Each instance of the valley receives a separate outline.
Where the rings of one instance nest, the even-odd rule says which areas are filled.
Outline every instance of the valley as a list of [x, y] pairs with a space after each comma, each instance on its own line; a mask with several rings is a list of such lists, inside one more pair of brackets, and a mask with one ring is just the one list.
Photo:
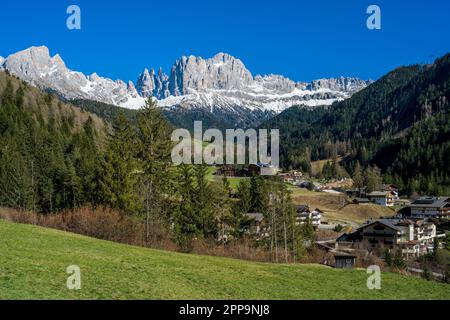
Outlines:
[[[385, 272], [387, 290], [376, 293], [350, 285], [348, 298], [390, 299], [389, 281], [404, 287], [403, 296], [408, 299], [416, 299], [419, 286], [430, 286], [430, 299], [445, 295], [437, 281], [428, 283], [413, 277], [409, 270], [416, 270], [419, 263], [445, 278], [444, 267], [448, 257], [445, 221], [447, 214], [449, 135], [449, 55], [439, 58], [432, 65], [401, 67], [369, 85], [345, 79], [301, 84], [286, 84], [296, 94], [303, 90], [329, 94], [332, 90], [343, 95], [326, 105], [301, 103], [279, 109], [251, 106], [242, 100], [232, 108], [214, 107], [218, 100], [204, 101], [197, 105], [190, 99], [186, 106], [160, 105], [161, 99], [149, 98], [139, 110], [126, 108], [108, 95], [123, 84], [71, 72], [58, 56], [50, 58], [45, 48], [35, 48], [3, 61], [0, 73], [0, 212], [3, 219], [73, 232], [74, 236], [34, 226], [22, 226], [0, 221], [0, 226], [13, 244], [18, 240], [13, 235], [33, 232], [19, 241], [42, 243], [31, 265], [35, 268], [48, 252], [65, 252], [71, 248], [85, 256], [110, 246], [99, 239], [122, 243], [106, 249], [116, 267], [111, 270], [91, 256], [85, 267], [92, 271], [100, 290], [94, 290], [88, 277], [87, 288], [79, 297], [52, 281], [39, 294], [32, 289], [32, 280], [25, 276], [11, 280], [9, 271], [3, 271], [6, 290], [1, 297], [35, 297], [104, 298], [185, 298], [189, 295], [205, 299], [215, 298], [304, 299], [343, 297], [334, 287], [313, 288], [303, 282], [339, 280], [339, 286], [365, 277], [361, 269], [376, 264]], [[245, 163], [238, 166], [174, 165], [171, 154], [174, 144], [170, 137], [174, 128], [193, 128], [193, 121], [204, 120], [203, 129], [212, 126], [223, 130], [251, 124], [260, 129], [279, 129], [281, 169], [273, 176], [265, 177], [256, 172], [265, 166]], [[280, 87], [271, 81], [287, 82], [277, 76], [270, 79], [252, 77], [241, 64], [242, 79], [224, 85], [213, 76], [207, 86], [232, 86], [227, 89], [202, 88], [204, 74], [188, 77], [171, 89], [179, 95], [171, 101], [182, 101], [192, 88], [228, 95], [225, 91], [242, 82], [256, 90], [253, 81], [278, 92], [274, 99], [280, 99]], [[383, 245], [365, 248], [364, 228], [383, 223], [398, 229], [412, 223], [411, 243], [388, 239], [386, 243], [399, 243], [393, 260], [386, 258]], [[391, 191], [411, 200], [405, 208], [413, 212], [414, 201], [439, 204], [436, 224], [423, 220], [398, 220], [399, 208], [394, 206]], [[144, 266], [143, 261], [161, 264], [168, 271], [177, 260], [187, 264], [173, 283], [157, 277], [158, 267]], [[20, 63], [23, 54], [33, 56], [33, 69], [26, 73], [27, 79], [11, 72], [14, 66], [30, 67], [29, 62]], [[183, 59], [177, 68], [198, 73], [197, 67], [208, 63], [200, 59]], [[72, 81], [75, 76], [82, 85], [86, 81], [101, 83], [81, 95]], [[353, 270], [340, 270], [339, 257], [354, 254]], [[203, 259], [208, 259], [208, 270], [217, 263], [215, 270], [229, 270], [212, 277], [194, 270], [205, 268]], [[13, 262], [5, 268], [16, 269], [18, 246], [10, 252], [3, 248]], [[129, 284], [115, 281], [116, 269], [128, 277]], [[261, 290], [261, 283], [272, 283], [284, 293], [269, 289]], [[61, 266], [58, 259], [52, 257], [52, 272]], [[101, 87], [102, 98], [88, 95]], [[231, 56], [220, 56], [224, 63], [234, 63]], [[136, 261], [130, 257], [131, 251], [143, 256]], [[47, 282], [48, 274], [40, 272], [40, 279]], [[285, 276], [299, 273], [299, 277], [287, 280]], [[150, 277], [158, 282], [156, 287], [149, 285]], [[195, 290], [189, 279], [200, 285]], [[220, 282], [222, 290], [212, 290]], [[61, 258], [68, 263], [74, 256]]]
[[390, 304], [393, 318], [447, 309], [445, 302], [450, 300], [450, 46], [449, 1], [436, 0], [408, 2], [381, 0], [369, 5], [363, 1], [273, 1], [181, 1], [22, 1], [2, 0], [0, 12], [0, 292], [0, 301], [16, 315], [28, 309], [19, 306], [32, 300], [32, 314], [49, 316], [53, 300], [64, 300], [71, 315], [94, 315], [85, 305], [127, 317], [143, 309], [141, 314], [171, 319], [234, 318], [286, 319], [313, 313], [325, 317], [365, 317], [370, 305], [383, 312]]

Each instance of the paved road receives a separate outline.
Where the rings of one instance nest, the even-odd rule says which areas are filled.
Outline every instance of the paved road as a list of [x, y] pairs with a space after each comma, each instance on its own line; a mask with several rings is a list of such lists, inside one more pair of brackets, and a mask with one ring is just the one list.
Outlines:
[[[422, 274], [425, 271], [417, 268], [409, 267], [406, 269], [411, 272], [416, 273]], [[432, 276], [435, 278], [442, 279], [446, 276], [444, 274], [432, 272]]]
[[349, 226], [353, 227], [352, 228], [352, 230], [355, 230], [360, 226], [356, 223], [352, 222], [348, 221], [350, 222], [339, 222], [335, 223], [321, 224], [319, 227], [320, 230], [332, 230], [339, 225], [339, 224], [345, 228]]

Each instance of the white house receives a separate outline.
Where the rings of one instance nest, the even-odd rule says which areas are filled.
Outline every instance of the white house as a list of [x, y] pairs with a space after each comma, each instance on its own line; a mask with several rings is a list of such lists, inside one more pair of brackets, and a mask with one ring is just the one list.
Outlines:
[[394, 206], [395, 201], [397, 197], [397, 196], [394, 192], [390, 191], [375, 191], [368, 194], [367, 195], [368, 198], [374, 203], [378, 205], [389, 207], [390, 206]]
[[308, 219], [313, 227], [315, 229], [319, 227], [321, 223], [322, 213], [322, 211], [318, 209], [310, 210], [309, 206], [305, 205], [299, 205], [295, 207], [297, 212], [296, 222], [298, 225], [302, 225], [306, 223]]

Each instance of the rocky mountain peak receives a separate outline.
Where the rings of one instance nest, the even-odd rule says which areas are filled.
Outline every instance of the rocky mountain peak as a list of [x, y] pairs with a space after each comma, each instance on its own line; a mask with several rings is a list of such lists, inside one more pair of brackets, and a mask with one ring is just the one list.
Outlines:
[[129, 86], [121, 80], [114, 81], [110, 79], [101, 77], [94, 73], [90, 76], [86, 76], [82, 73], [73, 71], [67, 68], [61, 57], [57, 54], [51, 58], [48, 47], [43, 46], [38, 47], [32, 47], [8, 56], [4, 63], [4, 68], [13, 74], [26, 81], [42, 89], [57, 92], [66, 99], [73, 99], [77, 98], [94, 100], [116, 105], [120, 105], [126, 103], [135, 97], [141, 99], [134, 88], [134, 84], [128, 91]]
[[210, 59], [210, 61], [216, 64], [218, 64], [214, 66], [219, 67], [223, 64], [230, 62], [235, 62], [235, 61], [243, 65], [242, 61], [226, 53], [220, 52]]
[[136, 82], [136, 88], [139, 94], [144, 97], [146, 98], [154, 95], [155, 87], [155, 76], [154, 71], [152, 68], [150, 73], [146, 67], [143, 72], [138, 78]]
[[271, 74], [265, 76], [257, 75], [255, 78], [255, 82], [257, 83], [265, 89], [272, 91], [283, 93], [285, 93], [292, 92], [296, 87], [296, 83], [293, 81], [287, 78], [280, 75], [278, 75]]
[[367, 81], [352, 77], [342, 77], [342, 76], [338, 78], [325, 79], [321, 79], [312, 81], [308, 88], [308, 89], [312, 90], [316, 90], [325, 89], [345, 92], [352, 93], [356, 92], [364, 88], [373, 81]]
[[243, 115], [254, 110], [276, 113], [294, 105], [313, 107], [320, 105], [329, 105], [336, 101], [345, 99], [355, 92], [367, 86], [370, 82], [354, 78], [319, 79], [310, 83], [296, 82], [280, 75], [269, 74], [264, 76], [258, 75], [254, 77], [242, 61], [226, 53], [219, 53], [208, 59], [194, 56], [184, 56], [177, 60], [172, 67], [169, 75], [165, 74], [160, 67], [156, 73], [154, 69], [145, 68], [135, 83], [104, 78], [94, 73], [87, 77], [83, 73], [70, 70], [58, 54], [51, 57], [47, 46], [30, 48], [0, 59], [0, 68], [5, 69], [22, 79], [40, 88], [58, 93], [66, 99], [88, 99], [129, 108], [139, 108], [144, 105], [146, 98], [153, 96], [157, 98], [159, 106], [173, 108], [201, 108], [209, 110], [221, 110]]
[[128, 93], [132, 96], [131, 97], [135, 98], [139, 97], [139, 95], [137, 91], [133, 82], [131, 81], [129, 81], [127, 85], [127, 89]]
[[190, 56], [189, 57], [183, 56], [181, 59], [177, 60], [172, 68], [169, 80], [169, 88], [171, 93], [176, 96], [187, 94], [193, 90], [203, 91], [209, 89], [229, 90], [234, 89], [240, 89], [249, 85], [253, 80], [253, 76], [246, 68], [242, 61], [228, 54], [220, 53], [209, 59], [204, 59], [200, 57]]

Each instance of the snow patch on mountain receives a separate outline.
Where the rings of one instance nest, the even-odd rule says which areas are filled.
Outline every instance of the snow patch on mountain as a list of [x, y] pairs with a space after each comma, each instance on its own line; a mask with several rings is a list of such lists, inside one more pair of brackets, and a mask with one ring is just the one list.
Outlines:
[[4, 68], [11, 73], [37, 87], [44, 89], [50, 89], [57, 92], [63, 97], [67, 99], [88, 99], [116, 105], [121, 105], [133, 100], [133, 94], [138, 92], [130, 90], [124, 82], [120, 80], [114, 81], [110, 79], [100, 77], [95, 74], [87, 76], [80, 72], [73, 71], [67, 68], [64, 62], [59, 55], [51, 57], [47, 47], [42, 46], [40, 47], [34, 47], [18, 52], [7, 57], [4, 63]]
[[94, 73], [88, 76], [80, 72], [70, 70], [58, 54], [51, 57], [47, 46], [30, 48], [0, 59], [0, 67], [35, 86], [45, 90], [49, 89], [60, 94], [64, 99], [88, 99], [132, 109], [138, 109], [144, 106], [147, 98], [153, 96], [158, 100], [158, 105], [163, 108], [204, 108], [213, 111], [218, 109], [239, 114], [246, 110], [268, 111], [278, 113], [294, 105], [302, 105], [306, 107], [313, 107], [321, 105], [329, 105], [336, 101], [341, 101], [367, 86], [371, 82], [354, 78], [319, 79], [310, 83], [293, 81], [280, 75], [253, 76], [242, 61], [226, 53], [220, 53], [209, 59], [192, 56], [183, 56], [175, 62], [169, 75], [165, 74], [161, 68], [156, 72], [152, 69], [145, 69], [135, 83], [101, 77]]

